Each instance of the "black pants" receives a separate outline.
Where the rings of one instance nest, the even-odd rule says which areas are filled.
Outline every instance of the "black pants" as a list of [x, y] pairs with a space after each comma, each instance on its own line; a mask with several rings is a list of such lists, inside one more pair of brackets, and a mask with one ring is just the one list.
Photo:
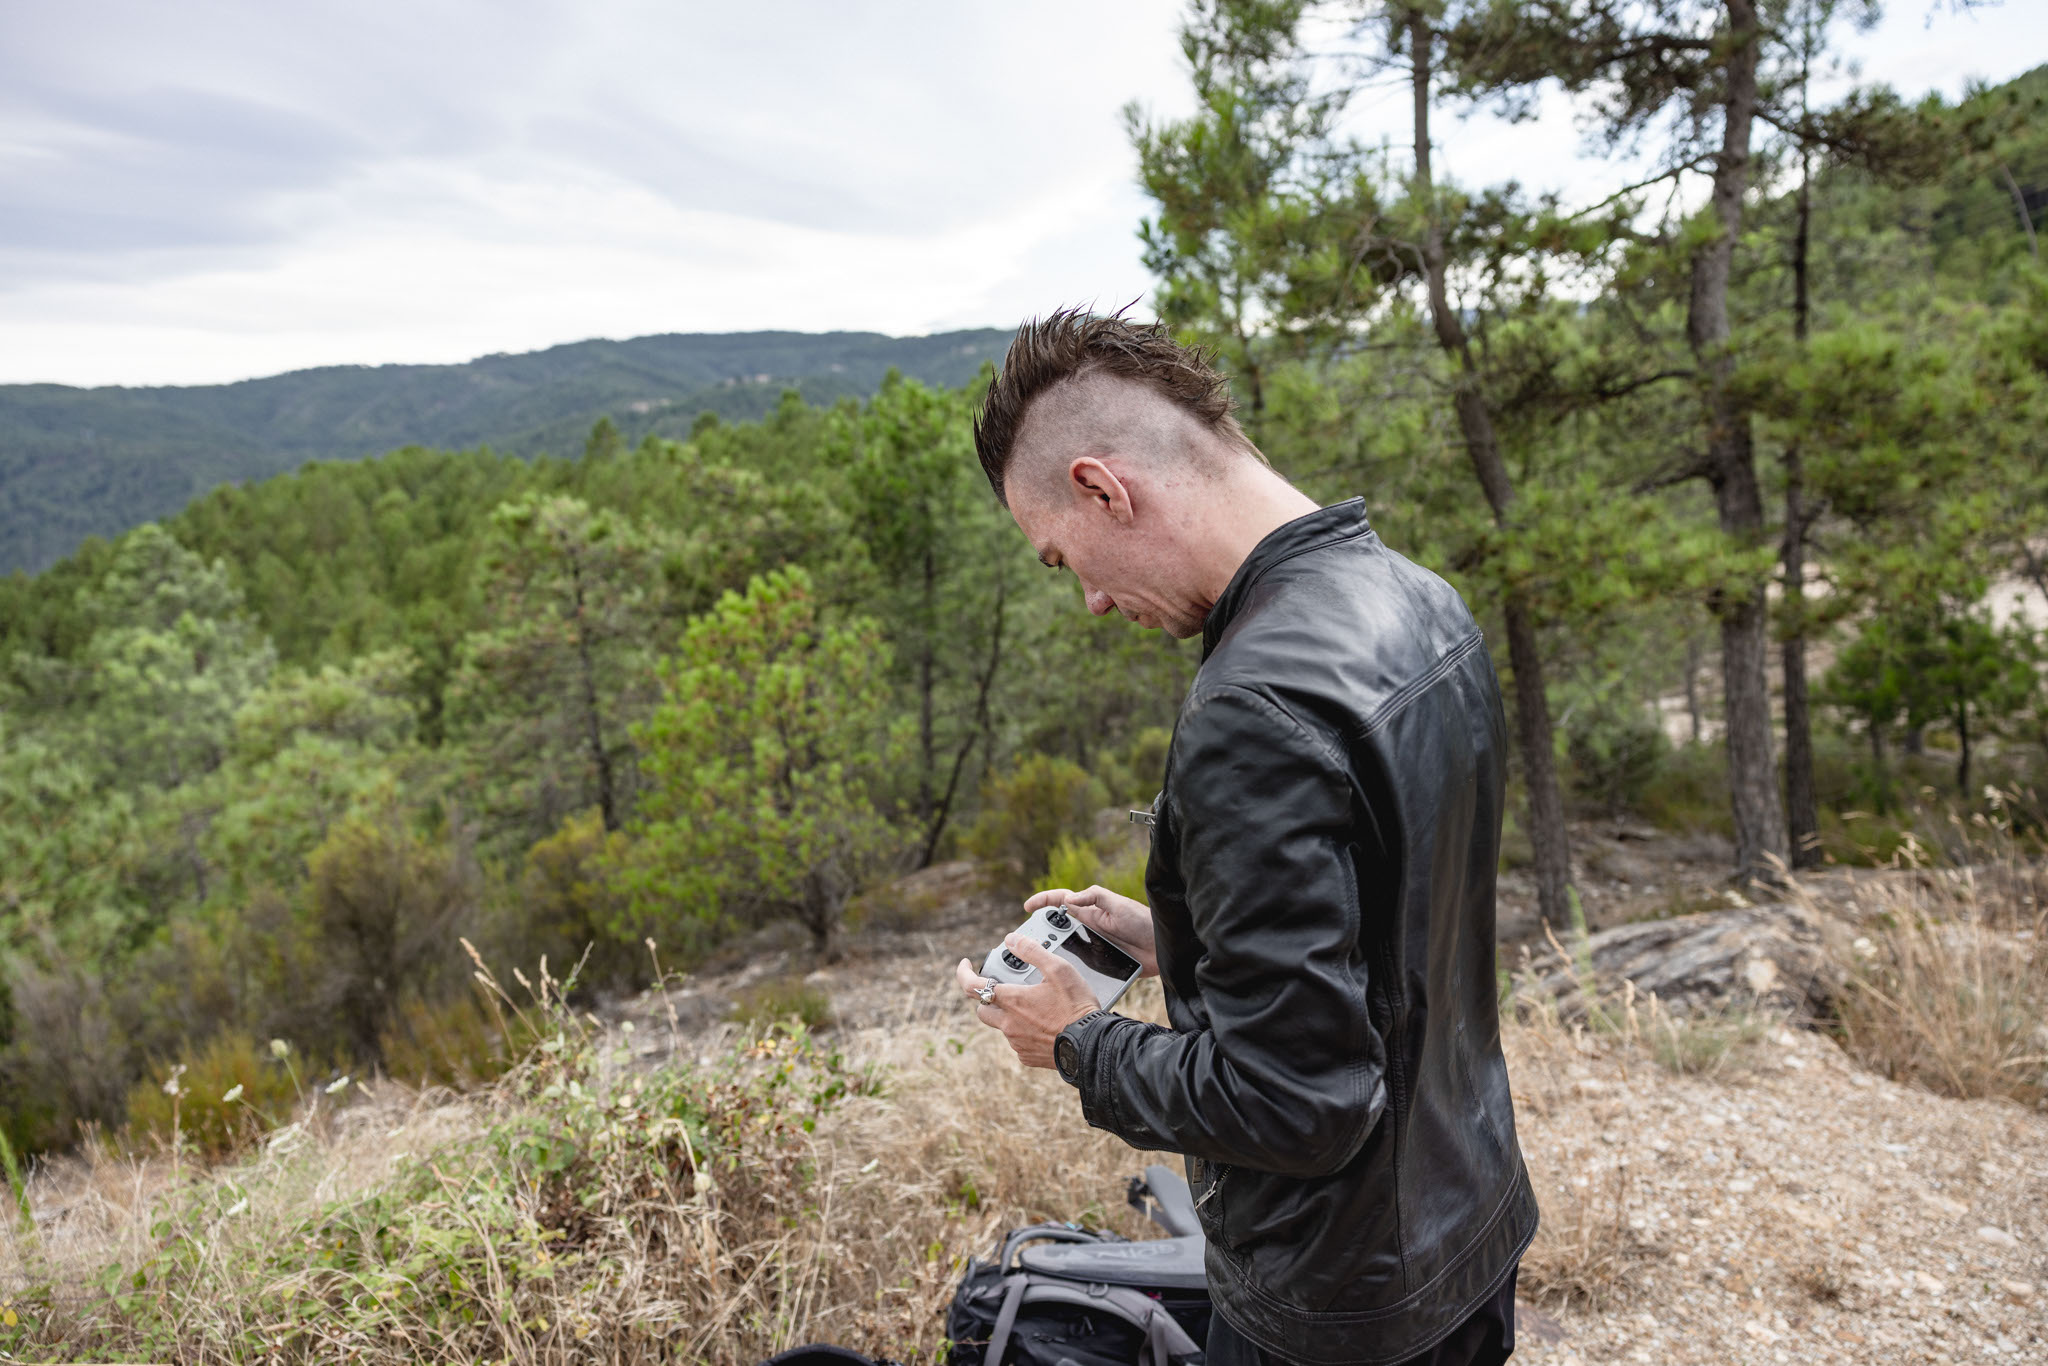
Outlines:
[[[1516, 1272], [1511, 1270], [1500, 1290], [1432, 1349], [1403, 1361], [1398, 1366], [1498, 1366], [1507, 1361], [1514, 1347], [1514, 1291]], [[1264, 1350], [1240, 1335], [1219, 1312], [1212, 1316], [1205, 1353], [1206, 1366], [1292, 1366], [1287, 1360]]]

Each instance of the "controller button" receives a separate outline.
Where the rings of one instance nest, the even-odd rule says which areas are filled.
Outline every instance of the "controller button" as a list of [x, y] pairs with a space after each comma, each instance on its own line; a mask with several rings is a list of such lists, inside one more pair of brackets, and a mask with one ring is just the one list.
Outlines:
[[1062, 908], [1055, 907], [1048, 909], [1046, 919], [1054, 928], [1063, 930], [1068, 928], [1071, 924], [1071, 917]]
[[1006, 965], [1014, 971], [1024, 971], [1028, 965], [1022, 958], [1007, 949], [1003, 951], [1002, 960]]

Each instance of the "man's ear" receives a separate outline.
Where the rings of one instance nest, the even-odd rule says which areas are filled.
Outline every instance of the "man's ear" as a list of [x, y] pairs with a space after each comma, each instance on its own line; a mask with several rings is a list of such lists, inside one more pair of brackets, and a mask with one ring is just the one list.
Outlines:
[[1100, 460], [1091, 456], [1076, 457], [1069, 466], [1070, 487], [1076, 497], [1109, 514], [1112, 519], [1125, 526], [1130, 525], [1134, 516], [1131, 491], [1121, 478]]

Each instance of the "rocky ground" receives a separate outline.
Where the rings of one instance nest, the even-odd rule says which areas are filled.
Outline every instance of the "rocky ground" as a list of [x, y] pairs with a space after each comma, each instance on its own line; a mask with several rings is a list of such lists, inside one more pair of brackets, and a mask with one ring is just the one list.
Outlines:
[[1949, 1100], [1896, 1085], [1859, 1069], [1824, 1035], [1778, 1027], [1709, 1076], [1673, 1075], [1626, 1041], [1524, 1029], [1511, 1032], [1511, 1061], [1522, 1141], [1543, 1193], [1549, 1234], [1538, 1255], [1557, 1284], [1533, 1308], [1516, 1357], [1539, 1363], [2048, 1362], [2048, 1117], [2007, 1102]]
[[[1672, 1072], [1655, 1058], [1655, 1019], [1605, 1035], [1538, 1019], [1507, 1030], [1522, 1141], [1544, 1205], [1545, 1232], [1526, 1263], [1518, 1359], [1537, 1363], [2048, 1362], [2048, 1116], [2002, 1101], [1956, 1101], [1898, 1085], [1859, 1068], [1823, 1033], [1765, 1025], [1702, 1074]], [[1019, 918], [1014, 900], [987, 895], [969, 865], [943, 865], [907, 882], [848, 939], [842, 962], [816, 969], [801, 942], [764, 939], [671, 990], [622, 1005], [651, 1050], [666, 1030], [713, 1034], [747, 989], [770, 977], [797, 977], [829, 996], [835, 1021], [850, 1033], [956, 1006], [950, 967], [962, 955], [976, 958]], [[1727, 857], [1709, 841], [1624, 833], [1590, 849], [1606, 872], [1585, 878], [1594, 926], [1727, 902], [1715, 880]], [[1504, 940], [1541, 945], [1541, 928], [1510, 892], [1504, 899]], [[1861, 875], [1842, 874], [1810, 898], [1824, 905]]]

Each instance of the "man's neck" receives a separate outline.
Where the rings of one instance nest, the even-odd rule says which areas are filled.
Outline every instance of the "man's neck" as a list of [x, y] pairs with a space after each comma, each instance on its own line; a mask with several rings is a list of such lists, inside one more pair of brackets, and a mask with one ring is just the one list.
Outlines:
[[1202, 532], [1205, 603], [1214, 605], [1258, 543], [1278, 527], [1318, 510], [1319, 505], [1263, 465], [1240, 479], [1231, 480], [1207, 506]]

